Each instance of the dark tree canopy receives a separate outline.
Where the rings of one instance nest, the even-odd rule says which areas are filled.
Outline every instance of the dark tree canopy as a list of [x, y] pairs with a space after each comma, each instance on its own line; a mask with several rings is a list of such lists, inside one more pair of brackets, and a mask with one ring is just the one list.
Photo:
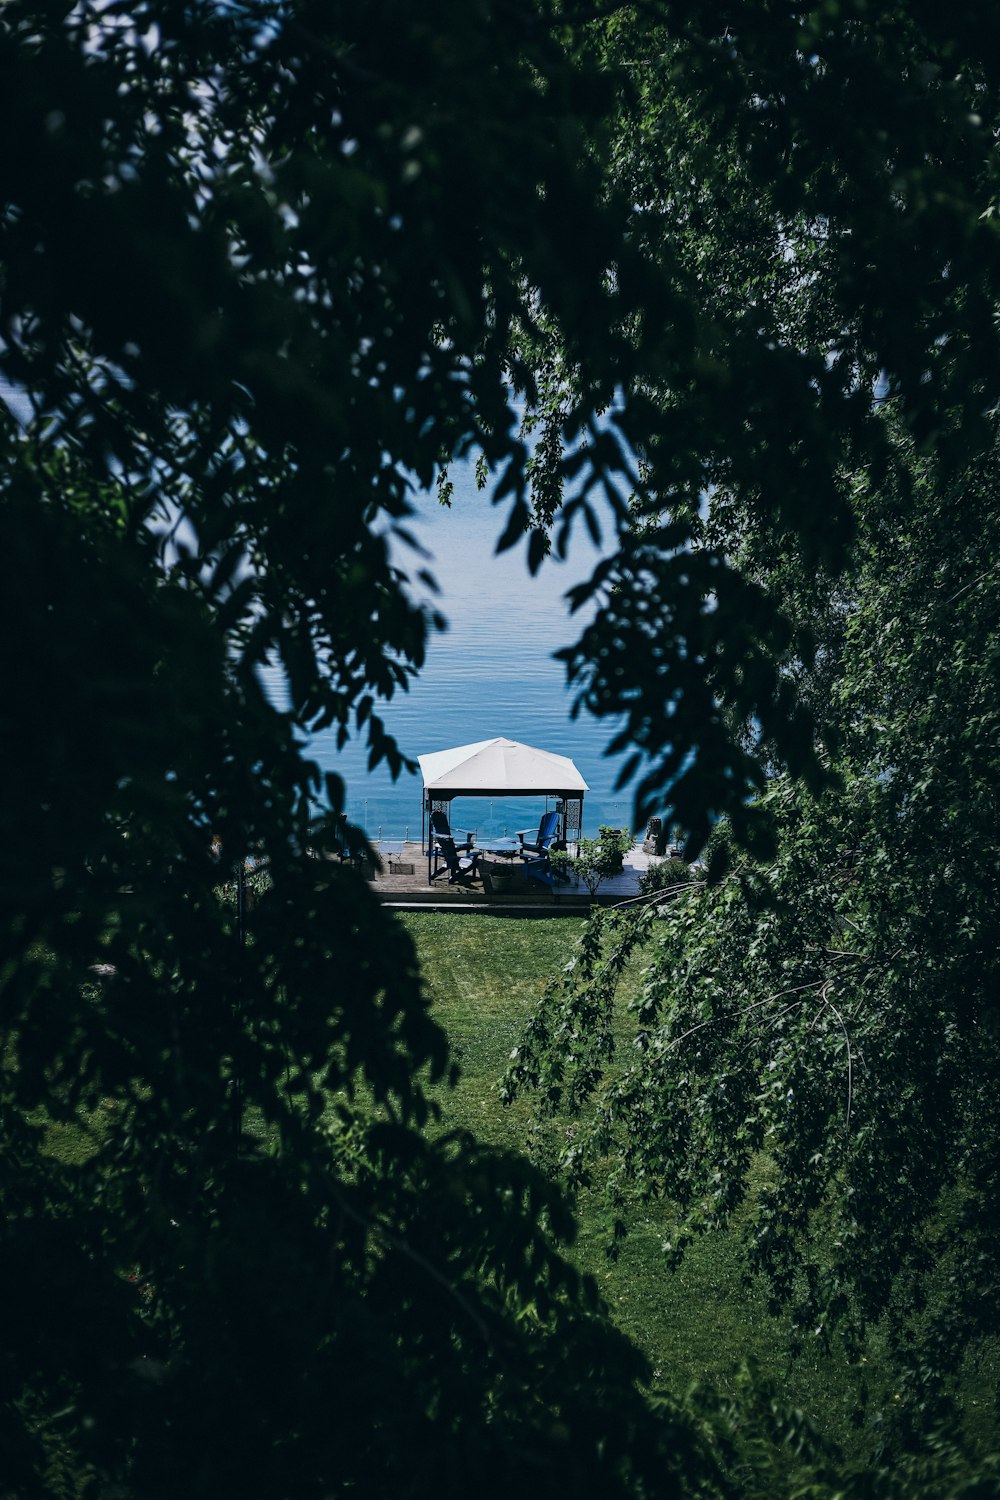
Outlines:
[[[387, 538], [404, 533], [411, 485], [431, 486], [447, 461], [479, 450], [497, 477], [506, 546], [526, 537], [529, 566], [594, 519], [591, 492], [608, 490], [618, 535], [593, 588], [606, 607], [566, 659], [590, 709], [626, 716], [625, 736], [647, 768], [642, 805], [672, 804], [698, 843], [719, 813], [760, 853], [769, 811], [749, 800], [782, 762], [818, 791], [829, 771], [810, 716], [832, 702], [805, 650], [859, 536], [858, 567], [882, 554], [856, 492], [921, 493], [951, 496], [985, 447], [997, 393], [995, 92], [1000, 22], [984, 4], [953, 13], [846, 3], [795, 12], [752, 0], [730, 18], [696, 4], [586, 10], [553, 3], [330, 4], [7, 0], [0, 24], [0, 164], [0, 372], [13, 393], [0, 429], [0, 769], [4, 789], [0, 975], [5, 1333], [0, 1359], [6, 1485], [11, 1493], [152, 1496], [533, 1493], [656, 1495], [727, 1488], [689, 1418], [639, 1393], [646, 1368], [554, 1246], [573, 1229], [557, 1189], [523, 1160], [429, 1132], [426, 1084], [451, 1066], [407, 940], [348, 868], [329, 861], [344, 790], [303, 757], [297, 732], [332, 726], [402, 766], [376, 710], [420, 669], [434, 620], [414, 605]], [[271, 881], [248, 922], [217, 896], [235, 862], [264, 851]], [[986, 523], [952, 553], [956, 590], [993, 535]], [[290, 707], [279, 712], [259, 683], [265, 661], [283, 669]], [[545, 441], [531, 454], [516, 415], [520, 395]], [[897, 440], [875, 407], [899, 408]], [[871, 763], [854, 749], [858, 796]], [[973, 1106], [956, 1085], [955, 1118]]]
[[[733, 812], [710, 850], [721, 885], [675, 890], [667, 906], [597, 926], [575, 973], [557, 983], [531, 1023], [509, 1083], [537, 1088], [544, 1106], [580, 1108], [563, 1165], [578, 1182], [611, 1153], [623, 1228], [633, 1195], [663, 1196], [677, 1208], [669, 1255], [741, 1212], [751, 1268], [762, 1270], [800, 1345], [842, 1334], [858, 1356], [873, 1327], [888, 1340], [901, 1377], [897, 1426], [926, 1436], [997, 1331], [995, 1090], [997, 1086], [995, 823], [992, 811], [996, 748], [997, 85], [993, 14], [847, 5], [798, 12], [753, 5], [708, 21], [699, 7], [639, 7], [592, 26], [590, 44], [635, 84], [621, 113], [611, 179], [634, 200], [637, 235], [698, 306], [700, 365], [650, 374], [649, 401], [659, 404], [631, 529], [595, 582], [604, 607], [567, 659], [591, 709], [628, 715], [617, 744], [647, 751], [646, 807], [672, 809], [700, 842], [734, 782], [757, 791], [751, 807]], [[615, 1057], [614, 992], [627, 956], [648, 939], [655, 954], [634, 1010], [634, 1051]], [[696, 754], [649, 709], [660, 690], [675, 725], [693, 711], [714, 729], [719, 786], [705, 798], [705, 733]], [[562, 401], [578, 379], [554, 337], [545, 351]]]
[[[635, 311], [621, 331], [634, 352], [634, 374], [623, 365], [621, 429], [644, 460], [644, 479], [618, 549], [593, 581], [599, 617], [566, 658], [586, 708], [622, 723], [616, 746], [635, 752], [641, 816], [670, 806], [700, 846], [717, 814], [729, 814], [742, 841], [766, 848], [768, 822], [756, 800], [772, 752], [816, 788], [822, 779], [804, 706], [775, 667], [776, 659], [809, 652], [809, 621], [800, 620], [797, 639], [765, 574], [736, 566], [741, 547], [835, 577], [848, 557], [855, 526], [853, 476], [906, 482], [878, 410], [889, 405], [945, 483], [990, 442], [1000, 380], [997, 326], [997, 16], [981, 4], [953, 19], [934, 6], [891, 7], [850, 1], [818, 8], [746, 3], [729, 13], [700, 4], [617, 6], [574, 37], [579, 54], [617, 80], [619, 100], [607, 173], [608, 191], [630, 203], [630, 244], [660, 276], [655, 302]], [[588, 374], [558, 331], [543, 328], [525, 342], [547, 379], [537, 420], [559, 421], [588, 387]], [[551, 512], [561, 470], [553, 457], [538, 488], [541, 513]], [[731, 719], [759, 727], [765, 744], [732, 743]], [[707, 495], [713, 525], [701, 525]]]
[[[462, 1137], [428, 1138], [425, 1083], [449, 1067], [444, 1037], [430, 1017], [409, 941], [348, 868], [317, 859], [331, 835], [314, 827], [317, 802], [339, 809], [343, 790], [303, 759], [295, 729], [336, 725], [399, 765], [374, 708], [421, 666], [429, 624], [388, 559], [387, 534], [405, 520], [409, 486], [476, 441], [522, 485], [501, 353], [512, 316], [545, 295], [574, 339], [610, 298], [603, 275], [616, 235], [585, 146], [602, 92], [566, 59], [531, 7], [172, 4], [8, 4], [0, 15], [0, 106], [8, 142], [0, 172], [0, 365], [31, 417], [4, 419], [0, 513], [3, 823], [3, 1272], [8, 1294], [2, 1355], [4, 1486], [7, 1494], [286, 1495], [544, 1492], [558, 1479], [580, 1493], [670, 1492], [683, 1451], [635, 1388], [645, 1362], [601, 1317], [595, 1294], [552, 1248], [572, 1228], [556, 1192], [529, 1166]], [[266, 852], [270, 880], [246, 931], [216, 890], [249, 851]], [[262, 662], [283, 667], [291, 706], [280, 713], [261, 690]], [[93, 1125], [93, 1155], [80, 1166], [79, 1136]], [[77, 1142], [72, 1165], [60, 1160], [60, 1130]]]
[[[830, 602], [829, 659], [810, 686], [817, 714], [839, 728], [835, 784], [816, 800], [783, 776], [773, 777], [765, 796], [779, 835], [774, 859], [754, 861], [720, 837], [732, 869], [716, 884], [676, 885], [647, 905], [603, 917], [587, 942], [579, 969], [559, 980], [532, 1021], [511, 1071], [508, 1087], [533, 1087], [546, 1107], [581, 1113], [562, 1161], [571, 1179], [582, 1182], [609, 1153], [617, 1165], [610, 1191], [625, 1231], [635, 1198], [662, 1198], [675, 1207], [666, 1260], [677, 1263], [695, 1236], [739, 1221], [750, 1270], [761, 1272], [800, 1349], [842, 1338], [855, 1359], [877, 1328], [898, 1371], [894, 1420], [925, 1437], [937, 1421], [953, 1422], [958, 1378], [995, 1345], [1000, 1288], [995, 1229], [999, 1209], [995, 1096], [1000, 1070], [997, 957], [996, 756], [1000, 706], [996, 668], [997, 461], [990, 455], [944, 491], [913, 456], [911, 482], [903, 492], [857, 487], [855, 568]], [[625, 961], [638, 947], [648, 964], [628, 1016], [635, 1045], [624, 1048], [614, 1022], [614, 997]], [[975, 1380], [977, 1399], [987, 1405], [997, 1397], [989, 1382]]]
[[[624, 1220], [633, 1195], [662, 1196], [676, 1206], [675, 1259], [693, 1236], [742, 1216], [751, 1268], [763, 1271], [800, 1344], [843, 1334], [857, 1355], [874, 1326], [889, 1340], [901, 1377], [899, 1421], [926, 1435], [995, 1328], [997, 1191], [991, 1099], [997, 1087], [994, 848], [996, 477], [995, 75], [979, 34], [908, 8], [905, 19], [869, 8], [783, 18], [750, 6], [731, 22], [724, 62], [699, 67], [691, 36], [665, 27], [639, 84], [646, 107], [627, 116], [616, 167], [651, 227], [701, 287], [701, 307], [727, 358], [773, 386], [737, 399], [730, 416], [743, 435], [717, 446], [696, 513], [672, 493], [673, 456], [704, 441], [694, 416], [698, 385], [656, 387], [665, 419], [647, 455], [648, 493], [636, 506], [637, 523], [600, 581], [609, 602], [569, 659], [595, 709], [630, 714], [622, 741], [644, 746], [660, 731], [645, 709], [651, 679], [694, 685], [722, 743], [734, 735], [756, 758], [758, 837], [736, 816], [711, 849], [720, 885], [679, 889], [662, 911], [635, 912], [589, 940], [578, 972], [559, 982], [530, 1025], [509, 1085], [536, 1087], [544, 1105], [582, 1110], [563, 1164], [576, 1181], [610, 1153], [620, 1167], [613, 1193]], [[779, 769], [810, 770], [752, 695], [753, 671], [773, 676], [785, 723], [812, 720], [827, 784], [818, 799]], [[614, 1057], [613, 996], [626, 956], [648, 939], [654, 954], [633, 1014], [635, 1051]], [[678, 623], [677, 589], [690, 583], [714, 607], [685, 621], [686, 678], [662, 643]], [[811, 364], [818, 428], [804, 444], [800, 378]], [[676, 782], [664, 792], [689, 825], [704, 831]], [[635, 32], [602, 32], [636, 65]], [[777, 440], [775, 399], [787, 406], [787, 441]], [[672, 747], [674, 771], [685, 769], [685, 740]]]

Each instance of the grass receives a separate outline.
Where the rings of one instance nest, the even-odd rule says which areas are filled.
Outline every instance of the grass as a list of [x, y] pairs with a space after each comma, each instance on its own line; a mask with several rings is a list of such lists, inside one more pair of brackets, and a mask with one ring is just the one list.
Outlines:
[[[610, 1219], [599, 1182], [578, 1201], [578, 1238], [568, 1254], [595, 1277], [617, 1324], [641, 1346], [651, 1363], [654, 1384], [678, 1395], [695, 1382], [708, 1382], [724, 1392], [735, 1392], [738, 1367], [748, 1359], [777, 1384], [785, 1401], [802, 1409], [819, 1431], [858, 1457], [864, 1440], [852, 1424], [851, 1413], [857, 1402], [858, 1373], [837, 1353], [790, 1357], [783, 1324], [768, 1314], [762, 1288], [745, 1285], [738, 1234], [717, 1232], [695, 1243], [678, 1269], [668, 1269], [661, 1248], [672, 1220], [668, 1204], [635, 1204], [630, 1215], [630, 1231], [618, 1260], [608, 1259]], [[398, 915], [415, 941], [435, 1015], [448, 1034], [462, 1073], [456, 1088], [437, 1093], [443, 1112], [442, 1128], [466, 1127], [487, 1143], [531, 1153], [556, 1145], [565, 1121], [536, 1132], [530, 1099], [503, 1108], [498, 1085], [526, 1022], [550, 981], [570, 959], [584, 923], [574, 918], [524, 919], [453, 913], [407, 913]], [[106, 1105], [85, 1122], [45, 1121], [47, 1152], [67, 1166], [84, 1161], [97, 1149], [107, 1124]], [[969, 1373], [967, 1407], [972, 1433], [986, 1447], [997, 1441], [988, 1391], [996, 1388], [996, 1350], [982, 1349]], [[865, 1374], [874, 1393], [886, 1389], [887, 1372], [873, 1342]], [[625, 990], [638, 979], [638, 962], [622, 983]], [[253, 1120], [246, 1120], [248, 1134], [255, 1134]]]
[[[636, 1204], [630, 1216], [630, 1231], [618, 1260], [608, 1258], [609, 1216], [599, 1181], [578, 1202], [579, 1237], [570, 1254], [579, 1266], [595, 1275], [616, 1322], [645, 1350], [654, 1372], [654, 1383], [679, 1394], [696, 1382], [708, 1382], [724, 1392], [735, 1392], [738, 1368], [747, 1359], [778, 1385], [784, 1400], [803, 1411], [822, 1434], [859, 1458], [865, 1441], [855, 1419], [862, 1373], [873, 1396], [892, 1400], [889, 1372], [873, 1338], [863, 1372], [836, 1350], [791, 1357], [784, 1324], [768, 1313], [763, 1287], [745, 1282], [738, 1232], [734, 1230], [707, 1235], [691, 1248], [678, 1269], [668, 1269], [661, 1248], [672, 1218], [668, 1204]], [[412, 913], [399, 916], [415, 940], [436, 1016], [451, 1039], [463, 1075], [455, 1089], [440, 1094], [445, 1128], [468, 1127], [486, 1142], [531, 1152], [539, 1140], [531, 1124], [531, 1100], [519, 1100], [508, 1110], [499, 1101], [499, 1082], [527, 1019], [549, 981], [570, 959], [583, 922], [526, 920], [481, 915]], [[549, 1141], [565, 1127], [556, 1121]], [[624, 988], [637, 980], [625, 975]]]

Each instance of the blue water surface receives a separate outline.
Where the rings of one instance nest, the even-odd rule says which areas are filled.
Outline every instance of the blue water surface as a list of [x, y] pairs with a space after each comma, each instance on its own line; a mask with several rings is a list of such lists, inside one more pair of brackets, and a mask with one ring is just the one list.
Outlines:
[[[630, 826], [633, 800], [627, 788], [616, 792], [614, 785], [623, 757], [607, 758], [603, 752], [614, 731], [613, 721], [598, 721], [584, 711], [573, 721], [564, 667], [552, 654], [579, 637], [582, 616], [569, 617], [565, 591], [589, 575], [600, 554], [582, 528], [574, 536], [566, 562], [548, 557], [534, 578], [528, 572], [524, 545], [496, 556], [495, 543], [503, 528], [506, 508], [492, 506], [487, 492], [477, 490], [472, 463], [453, 468], [454, 493], [451, 508], [442, 508], [434, 494], [414, 494], [417, 513], [409, 528], [431, 554], [430, 562], [401, 547], [394, 550], [394, 560], [414, 578], [420, 568], [428, 568], [442, 589], [433, 604], [450, 622], [447, 632], [431, 637], [426, 664], [410, 691], [379, 705], [378, 711], [408, 757], [502, 735], [573, 759], [591, 789], [584, 799], [584, 833], [595, 834], [600, 823]], [[325, 771], [336, 771], [347, 783], [347, 815], [373, 838], [420, 837], [422, 789], [420, 775], [404, 775], [394, 783], [384, 766], [367, 771], [367, 747], [359, 740], [338, 751], [334, 731], [316, 733], [307, 750]], [[535, 825], [546, 806], [545, 799], [456, 798], [452, 811], [452, 826], [487, 836]], [[427, 589], [415, 582], [413, 596], [430, 601]]]

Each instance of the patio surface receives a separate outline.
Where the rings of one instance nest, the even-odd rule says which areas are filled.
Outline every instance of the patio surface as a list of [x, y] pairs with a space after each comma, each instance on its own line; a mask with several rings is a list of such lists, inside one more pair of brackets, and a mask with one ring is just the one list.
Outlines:
[[[428, 860], [419, 842], [382, 841], [383, 845], [392, 845], [392, 854], [380, 849], [382, 870], [367, 870], [369, 879], [380, 898], [388, 905], [428, 909], [469, 908], [583, 914], [590, 908], [592, 898], [584, 883], [572, 879], [566, 883], [559, 883], [552, 889], [536, 880], [526, 880], [520, 873], [520, 860], [500, 861], [483, 856], [480, 878], [449, 884], [444, 870], [431, 885], [427, 879]], [[643, 871], [660, 860], [645, 853], [638, 843], [626, 854], [622, 873], [602, 881], [593, 902], [599, 905], [613, 905], [638, 895], [638, 880]], [[511, 868], [515, 873], [510, 885], [501, 890], [490, 878], [491, 868]], [[379, 851], [379, 840], [372, 846]]]

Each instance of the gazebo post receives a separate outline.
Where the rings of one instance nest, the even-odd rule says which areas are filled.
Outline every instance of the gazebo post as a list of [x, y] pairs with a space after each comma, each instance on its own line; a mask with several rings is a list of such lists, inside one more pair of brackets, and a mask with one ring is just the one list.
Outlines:
[[426, 850], [427, 860], [427, 884], [431, 885], [432, 875], [431, 863], [432, 859], [430, 828], [430, 795], [427, 791], [422, 800], [422, 813], [421, 834], [422, 848]]

